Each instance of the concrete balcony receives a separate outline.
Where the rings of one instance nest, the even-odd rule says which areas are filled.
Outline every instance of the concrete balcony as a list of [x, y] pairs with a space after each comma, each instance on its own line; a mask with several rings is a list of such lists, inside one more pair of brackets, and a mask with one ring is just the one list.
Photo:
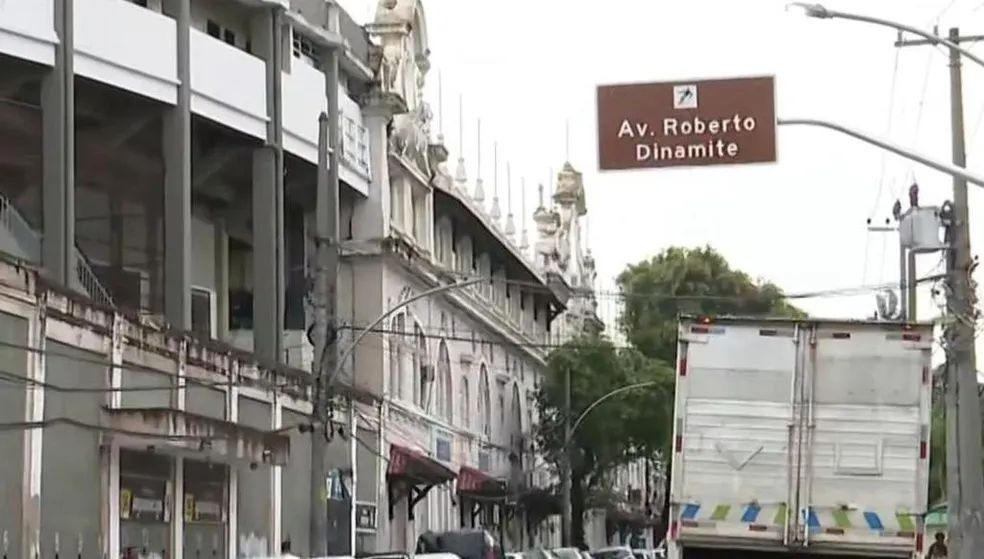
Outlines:
[[124, 0], [76, 0], [74, 20], [75, 40], [75, 70], [77, 74], [170, 104], [175, 104], [177, 83], [176, 24], [173, 19]]
[[47, 65], [54, 65], [54, 46], [58, 41], [54, 28], [54, 0], [6, 0], [0, 3], [0, 53]]
[[[323, 73], [304, 61], [294, 59], [290, 73], [285, 73], [283, 79], [283, 91], [284, 145], [286, 150], [313, 164], [317, 164], [318, 122], [319, 115], [328, 108], [325, 93], [325, 79]], [[359, 106], [341, 86], [339, 90], [341, 145], [340, 153], [341, 165], [339, 170], [340, 178], [366, 196], [370, 179], [368, 135]]]
[[[290, 367], [310, 372], [314, 357], [314, 347], [308, 342], [306, 332], [301, 330], [289, 330], [284, 332], [284, 364]], [[253, 330], [231, 330], [229, 334], [229, 339], [224, 340], [231, 345], [246, 352], [253, 352]]]
[[191, 32], [191, 87], [192, 91], [191, 108], [192, 112], [246, 134], [262, 139], [266, 138], [267, 113], [266, 84], [266, 66], [263, 60], [193, 28]]
[[318, 130], [318, 120], [321, 113], [327, 111], [327, 99], [325, 93], [325, 77], [323, 73], [302, 60], [293, 59], [290, 73], [284, 73], [282, 82], [283, 94], [284, 149], [313, 164], [317, 164]]

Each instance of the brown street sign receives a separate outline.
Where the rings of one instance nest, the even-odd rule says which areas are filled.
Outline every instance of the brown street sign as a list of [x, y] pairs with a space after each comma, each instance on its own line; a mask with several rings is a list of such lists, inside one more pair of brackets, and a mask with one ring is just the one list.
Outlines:
[[776, 161], [776, 121], [774, 76], [723, 79], [608, 85], [599, 86], [597, 90], [599, 165], [601, 170], [759, 163]]

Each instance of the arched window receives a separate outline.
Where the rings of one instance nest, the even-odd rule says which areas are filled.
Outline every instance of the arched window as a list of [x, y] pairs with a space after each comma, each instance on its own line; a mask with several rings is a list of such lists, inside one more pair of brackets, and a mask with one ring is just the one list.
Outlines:
[[469, 380], [468, 380], [467, 376], [462, 376], [459, 392], [459, 409], [458, 420], [459, 426], [466, 428], [472, 428], [473, 424], [471, 421], [471, 406]]
[[518, 437], [522, 434], [523, 427], [522, 424], [522, 418], [521, 397], [519, 387], [517, 383], [513, 383], [511, 415], [512, 424], [511, 427], [511, 432]]
[[390, 368], [389, 391], [391, 397], [396, 398], [403, 398], [403, 393], [404, 367], [406, 352], [406, 341], [405, 337], [406, 327], [406, 321], [405, 314], [401, 313], [394, 317], [392, 323], [392, 328], [389, 334]]
[[442, 340], [439, 345], [438, 358], [434, 391], [436, 395], [436, 412], [438, 416], [449, 423], [452, 421], [452, 395], [450, 358], [446, 342]]
[[480, 371], [478, 402], [478, 415], [482, 434], [491, 438], [491, 425], [492, 421], [491, 406], [491, 398], [488, 374], [486, 366], [483, 364]]
[[427, 355], [427, 351], [426, 340], [420, 325], [415, 323], [414, 326], [413, 349], [413, 367], [414, 381], [413, 394], [414, 402], [423, 409], [427, 409], [432, 370]]

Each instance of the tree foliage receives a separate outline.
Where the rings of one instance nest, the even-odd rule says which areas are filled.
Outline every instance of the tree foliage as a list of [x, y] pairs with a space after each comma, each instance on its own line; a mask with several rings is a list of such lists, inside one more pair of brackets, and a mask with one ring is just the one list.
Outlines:
[[649, 260], [628, 266], [618, 277], [618, 285], [624, 296], [625, 306], [620, 325], [632, 345], [648, 356], [671, 363], [675, 361], [677, 322], [680, 313], [707, 315], [776, 316], [797, 317], [804, 316], [803, 312], [786, 302], [781, 289], [769, 282], [752, 280], [746, 273], [732, 268], [723, 256], [710, 247], [698, 248], [670, 247]]
[[592, 336], [574, 340], [551, 353], [548, 363], [547, 371], [537, 395], [540, 419], [536, 442], [547, 460], [560, 472], [565, 447], [564, 434], [565, 407], [564, 392], [566, 371], [571, 373], [571, 424], [575, 423], [580, 415], [598, 400], [623, 387], [644, 383], [653, 385], [624, 391], [607, 398], [586, 414], [573, 433], [571, 443], [573, 536], [576, 544], [583, 544], [582, 515], [587, 497], [604, 484], [605, 476], [615, 467], [641, 457], [652, 457], [655, 450], [665, 446], [670, 436], [670, 418], [673, 384], [672, 370], [632, 349], [619, 349], [604, 337]]

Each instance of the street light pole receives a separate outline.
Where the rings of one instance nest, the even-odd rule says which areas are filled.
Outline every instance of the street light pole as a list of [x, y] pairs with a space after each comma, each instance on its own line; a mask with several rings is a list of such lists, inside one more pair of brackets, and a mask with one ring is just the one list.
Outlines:
[[599, 405], [612, 397], [627, 391], [657, 385], [655, 381], [642, 382], [617, 388], [603, 395], [587, 406], [580, 414], [572, 424], [570, 420], [572, 412], [571, 403], [571, 368], [567, 366], [564, 377], [564, 443], [562, 451], [563, 461], [563, 470], [561, 474], [562, 496], [562, 545], [566, 547], [573, 545], [572, 522], [573, 517], [571, 497], [572, 483], [571, 475], [572, 471], [571, 460], [573, 447], [571, 443], [575, 432], [587, 415]]
[[813, 4], [801, 2], [792, 2], [786, 7], [797, 7], [802, 8], [807, 16], [819, 19], [842, 19], [872, 24], [911, 34], [922, 37], [930, 44], [946, 46], [952, 51], [984, 67], [984, 60], [977, 56], [971, 51], [960, 46], [953, 38], [944, 38], [923, 30], [897, 22], [874, 17], [831, 10], [820, 4]]
[[964, 168], [935, 160], [919, 153], [897, 145], [887, 141], [881, 140], [843, 125], [817, 119], [798, 119], [778, 118], [777, 125], [805, 125], [825, 128], [837, 131], [878, 147], [905, 158], [922, 164], [933, 169], [976, 185], [984, 187], [984, 177], [969, 172]]
[[[949, 526], [959, 537], [952, 545], [960, 558], [975, 558], [984, 556], [984, 469], [981, 462], [982, 458], [980, 405], [976, 379], [975, 335], [976, 299], [972, 284], [973, 257], [970, 246], [969, 214], [967, 181], [955, 176], [953, 183], [953, 220], [950, 252], [948, 262], [949, 283], [954, 307], [950, 312], [957, 317], [947, 332], [948, 344], [947, 391], [953, 391], [955, 408], [947, 411], [955, 414], [956, 436], [951, 438], [955, 444], [958, 461], [957, 486], [959, 498], [958, 517], [954, 518], [951, 509]], [[953, 163], [960, 167], [966, 167], [966, 161], [960, 52], [951, 45], [949, 55], [951, 91], [951, 118]], [[951, 27], [949, 34], [951, 43], [959, 40], [959, 30]]]
[[572, 545], [572, 519], [573, 521], [571, 496], [572, 486], [572, 449], [571, 442], [573, 430], [571, 420], [572, 407], [571, 409], [572, 374], [570, 365], [564, 369], [564, 437], [563, 460], [563, 471], [561, 475], [562, 507], [562, 524], [561, 537], [563, 546], [568, 547]]

